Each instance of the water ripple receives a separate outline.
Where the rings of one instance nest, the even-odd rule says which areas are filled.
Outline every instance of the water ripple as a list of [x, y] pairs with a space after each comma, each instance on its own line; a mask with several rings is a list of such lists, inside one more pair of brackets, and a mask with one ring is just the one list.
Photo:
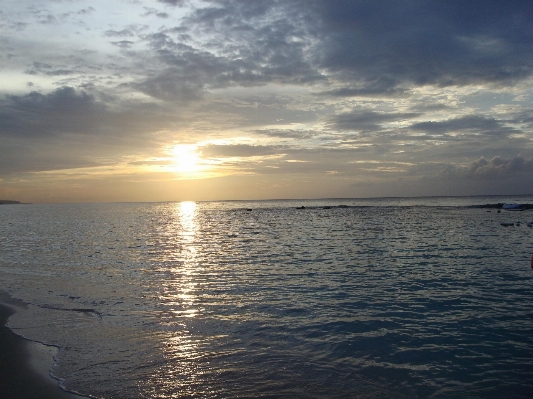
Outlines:
[[[2, 208], [0, 275], [4, 288], [30, 305], [28, 310], [11, 317], [10, 325], [25, 336], [62, 347], [54, 372], [69, 389], [103, 398], [243, 397], [340, 398], [528, 398], [533, 390], [530, 374], [533, 357], [532, 273], [528, 266], [533, 248], [530, 229], [524, 225], [508, 229], [500, 225], [510, 214], [457, 206], [395, 206], [390, 201], [380, 206], [337, 207], [339, 201], [308, 203], [305, 210], [297, 210], [298, 202], [59, 205], [36, 205]], [[92, 309], [98, 317], [89, 312], [67, 312], [63, 309]]]

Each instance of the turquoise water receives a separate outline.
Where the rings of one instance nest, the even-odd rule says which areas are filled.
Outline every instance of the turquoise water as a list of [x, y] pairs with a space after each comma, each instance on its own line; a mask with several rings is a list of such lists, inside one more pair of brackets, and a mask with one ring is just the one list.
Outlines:
[[[468, 206], [502, 202], [533, 202], [533, 197], [438, 198], [180, 203], [32, 205], [0, 206], [0, 281], [4, 290], [29, 304], [28, 310], [14, 315], [8, 324], [17, 334], [61, 347], [53, 373], [66, 389], [97, 398], [230, 398], [234, 397], [369, 398], [530, 398], [533, 392], [531, 373], [533, 369], [533, 271], [528, 267], [533, 250], [533, 230], [525, 223], [533, 219], [533, 211], [514, 212]], [[520, 226], [503, 227], [500, 223], [521, 221]]]

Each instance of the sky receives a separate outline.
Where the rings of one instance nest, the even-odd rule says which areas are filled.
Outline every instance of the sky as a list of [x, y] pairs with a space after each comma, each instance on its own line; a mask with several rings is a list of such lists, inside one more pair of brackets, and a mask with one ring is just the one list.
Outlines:
[[32, 202], [158, 201], [407, 196], [533, 194], [533, 2], [529, 0], [385, 0], [373, 1], [351, 0], [2, 0], [0, 7], [0, 198]]

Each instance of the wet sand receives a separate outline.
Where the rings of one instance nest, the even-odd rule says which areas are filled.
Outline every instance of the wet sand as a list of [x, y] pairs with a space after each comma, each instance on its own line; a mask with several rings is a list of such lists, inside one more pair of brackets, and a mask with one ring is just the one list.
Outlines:
[[53, 363], [53, 355], [56, 348], [27, 340], [17, 335], [5, 326], [8, 317], [16, 312], [23, 304], [0, 292], [0, 398], [5, 399], [82, 399], [83, 397], [62, 391], [57, 381], [47, 374]]

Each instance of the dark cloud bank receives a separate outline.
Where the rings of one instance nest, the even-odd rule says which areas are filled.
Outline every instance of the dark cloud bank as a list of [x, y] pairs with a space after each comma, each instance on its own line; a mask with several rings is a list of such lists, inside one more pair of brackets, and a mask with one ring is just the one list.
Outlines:
[[281, 79], [302, 83], [323, 77], [320, 70], [325, 70], [338, 81], [348, 85], [330, 93], [337, 95], [360, 95], [390, 94], [406, 86], [433, 84], [444, 86], [470, 84], [476, 82], [500, 84], [519, 80], [531, 75], [533, 62], [533, 33], [530, 27], [533, 14], [533, 3], [526, 1], [420, 1], [388, 0], [375, 2], [347, 0], [331, 1], [208, 1], [211, 6], [196, 11], [188, 20], [186, 26], [192, 30], [213, 30], [216, 36], [232, 40], [234, 47], [230, 49], [242, 63], [238, 69], [256, 73], [252, 76], [237, 76], [235, 82]]

